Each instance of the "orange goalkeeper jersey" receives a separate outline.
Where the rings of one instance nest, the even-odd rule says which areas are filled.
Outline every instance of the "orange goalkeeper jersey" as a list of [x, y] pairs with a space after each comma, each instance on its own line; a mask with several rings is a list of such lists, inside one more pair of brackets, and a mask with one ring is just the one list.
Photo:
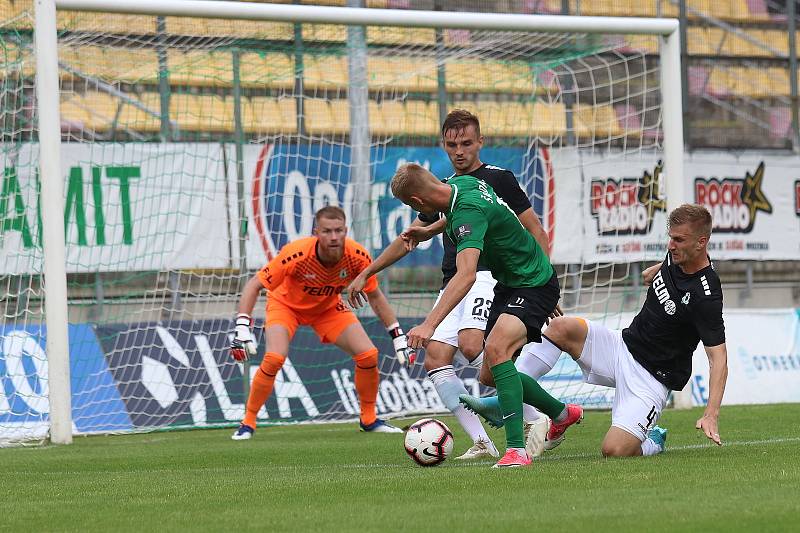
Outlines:
[[[348, 237], [345, 241], [343, 256], [337, 264], [331, 267], [323, 266], [316, 254], [317, 237], [307, 237], [290, 242], [282, 248], [277, 256], [258, 272], [261, 283], [269, 292], [269, 298], [274, 298], [298, 312], [316, 314], [336, 306], [341, 300], [340, 295], [350, 282], [371, 263], [371, 258], [363, 246]], [[377, 277], [373, 275], [368, 279], [364, 289], [367, 293], [375, 291], [378, 287]]]

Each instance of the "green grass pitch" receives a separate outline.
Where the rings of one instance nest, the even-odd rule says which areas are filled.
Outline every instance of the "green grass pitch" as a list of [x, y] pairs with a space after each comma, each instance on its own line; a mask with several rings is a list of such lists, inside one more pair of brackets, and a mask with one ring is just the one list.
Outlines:
[[[797, 531], [800, 514], [800, 423], [800, 405], [724, 407], [721, 420], [722, 448], [713, 447], [693, 427], [701, 411], [665, 411], [660, 424], [670, 429], [667, 453], [653, 458], [606, 460], [599, 456], [600, 441], [610, 422], [610, 413], [589, 411], [583, 423], [569, 430], [565, 443], [526, 469], [493, 470], [489, 461], [462, 463], [451, 459], [433, 469], [416, 466], [403, 452], [402, 435], [360, 434], [354, 424], [263, 427], [251, 441], [231, 442], [229, 429], [77, 438], [72, 446], [0, 449], [0, 530], [13, 531], [405, 531], [745, 531]], [[452, 417], [441, 417], [455, 431], [455, 456], [470, 444]], [[502, 445], [503, 433], [490, 430], [497, 443]]]

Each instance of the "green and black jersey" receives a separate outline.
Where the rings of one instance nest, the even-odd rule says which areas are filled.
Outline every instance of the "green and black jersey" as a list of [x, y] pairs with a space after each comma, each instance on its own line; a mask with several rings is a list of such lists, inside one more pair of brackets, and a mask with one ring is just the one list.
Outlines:
[[446, 234], [456, 245], [457, 252], [471, 247], [481, 251], [479, 263], [487, 267], [498, 282], [509, 287], [538, 287], [546, 284], [554, 272], [549, 260], [536, 241], [524, 227], [515, 214], [487, 183], [472, 176], [465, 175], [450, 179], [451, 193], [449, 206], [445, 213], [447, 219]]

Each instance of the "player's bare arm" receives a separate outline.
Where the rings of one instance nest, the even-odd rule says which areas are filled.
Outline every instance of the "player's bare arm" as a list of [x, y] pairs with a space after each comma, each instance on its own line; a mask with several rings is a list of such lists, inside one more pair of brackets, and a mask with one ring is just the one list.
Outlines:
[[237, 313], [251, 315], [260, 294], [264, 288], [260, 280], [257, 275], [253, 275], [247, 282], [241, 294]]
[[718, 445], [722, 444], [719, 433], [718, 424], [718, 420], [720, 408], [726, 384], [728, 371], [727, 364], [727, 354], [726, 343], [715, 346], [705, 348], [709, 361], [710, 374], [709, 381], [709, 395], [707, 405], [703, 415], [696, 423], [696, 428], [702, 430], [708, 438]]
[[457, 271], [455, 275], [448, 283], [438, 303], [430, 312], [423, 323], [411, 329], [408, 333], [408, 344], [413, 349], [418, 349], [425, 346], [437, 327], [441, 322], [467, 294], [475, 282], [477, 275], [477, 266], [481, 251], [475, 248], [467, 248], [457, 253], [456, 262]]
[[[348, 294], [347, 302], [350, 307], [355, 309], [363, 307], [368, 301], [363, 289], [369, 277], [378, 273], [392, 265], [401, 259], [411, 251], [406, 248], [406, 244], [402, 237], [399, 236], [386, 247], [376, 259], [354, 278], [352, 282], [347, 286], [346, 290]], [[417, 218], [413, 223], [411, 227], [418, 226], [423, 226], [426, 224]]]
[[422, 225], [412, 225], [401, 233], [400, 238], [402, 238], [408, 251], [415, 249], [420, 242], [426, 241], [443, 232], [446, 225], [446, 219], [443, 215], [439, 220], [426, 226]]
[[654, 277], [661, 267], [663, 262], [658, 263], [647, 268], [642, 272], [643, 282], [645, 286], [649, 286], [653, 281]]

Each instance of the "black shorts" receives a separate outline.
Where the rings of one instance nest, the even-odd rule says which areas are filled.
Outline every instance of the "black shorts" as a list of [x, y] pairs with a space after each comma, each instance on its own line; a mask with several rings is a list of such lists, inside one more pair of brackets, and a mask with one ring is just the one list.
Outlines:
[[501, 314], [510, 314], [519, 318], [526, 325], [528, 342], [541, 342], [541, 330], [546, 321], [556, 308], [560, 297], [560, 288], [557, 276], [554, 270], [553, 276], [544, 285], [537, 287], [507, 287], [498, 282], [494, 289], [494, 296], [485, 331], [485, 337], [487, 337]]

